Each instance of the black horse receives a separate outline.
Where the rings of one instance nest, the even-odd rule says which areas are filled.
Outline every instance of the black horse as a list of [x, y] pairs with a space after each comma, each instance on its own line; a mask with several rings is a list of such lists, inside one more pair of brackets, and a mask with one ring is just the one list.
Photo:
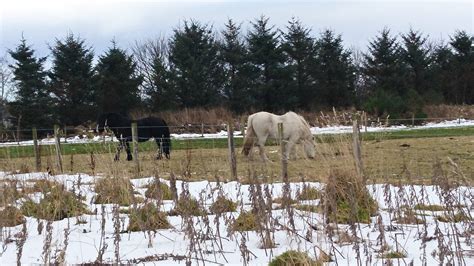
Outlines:
[[127, 160], [132, 160], [132, 156], [129, 143], [132, 139], [131, 122], [137, 122], [138, 142], [148, 141], [149, 139], [154, 138], [158, 146], [158, 152], [157, 159], [162, 159], [163, 152], [168, 160], [170, 156], [171, 145], [169, 128], [164, 120], [158, 117], [148, 117], [134, 121], [117, 113], [104, 113], [99, 116], [97, 122], [97, 129], [98, 133], [102, 133], [109, 128], [114, 134], [120, 143], [117, 149], [117, 152], [115, 156], [115, 161], [119, 160], [120, 152], [123, 147], [125, 147], [127, 154]]

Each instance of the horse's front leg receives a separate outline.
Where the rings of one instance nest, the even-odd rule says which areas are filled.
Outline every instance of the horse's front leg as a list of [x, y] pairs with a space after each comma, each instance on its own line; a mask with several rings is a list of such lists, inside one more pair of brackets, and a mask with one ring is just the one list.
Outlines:
[[161, 160], [163, 158], [162, 153], [163, 155], [163, 151], [162, 146], [163, 148], [162, 138], [158, 138], [160, 139], [156, 139], [156, 141], [158, 149], [157, 160]]
[[127, 160], [130, 161], [133, 159], [131, 152], [131, 151], [130, 147], [129, 142], [125, 142], [125, 146], [127, 155]]
[[123, 145], [122, 141], [120, 141], [117, 147], [116, 153], [114, 157], [114, 161], [119, 161], [120, 157], [120, 153], [123, 147]]

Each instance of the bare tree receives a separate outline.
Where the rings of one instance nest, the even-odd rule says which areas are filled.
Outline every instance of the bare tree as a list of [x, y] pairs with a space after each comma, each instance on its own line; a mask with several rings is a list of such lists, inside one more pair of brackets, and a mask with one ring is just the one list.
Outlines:
[[154, 71], [153, 69], [155, 61], [158, 59], [163, 62], [166, 63], [167, 60], [168, 46], [166, 38], [163, 35], [154, 39], [150, 39], [140, 42], [136, 41], [132, 49], [133, 54], [136, 61], [139, 72], [145, 79], [142, 85], [142, 92], [144, 91], [155, 90], [156, 85], [154, 81]]
[[12, 73], [12, 72], [8, 64], [7, 56], [5, 55], [1, 57], [0, 58], [0, 101], [6, 100], [12, 93], [13, 92]]

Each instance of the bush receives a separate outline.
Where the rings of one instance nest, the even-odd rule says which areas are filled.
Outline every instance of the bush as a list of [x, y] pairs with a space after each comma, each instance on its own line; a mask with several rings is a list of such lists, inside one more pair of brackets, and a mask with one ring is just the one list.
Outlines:
[[21, 211], [15, 207], [11, 206], [8, 206], [4, 208], [6, 209], [1, 210], [0, 213], [0, 227], [11, 227], [16, 226], [25, 222], [25, 219]]
[[145, 197], [155, 199], [168, 200], [172, 200], [172, 194], [169, 186], [165, 183], [159, 182], [159, 179], [155, 179], [148, 187], [145, 193]]
[[152, 231], [161, 229], [165, 229], [172, 228], [167, 218], [166, 213], [159, 211], [155, 204], [151, 203], [148, 203], [137, 209], [131, 209], [129, 217], [130, 218], [128, 227], [127, 228], [128, 231], [147, 231], [152, 230]]
[[314, 260], [308, 256], [306, 252], [294, 251], [287, 251], [274, 258], [269, 264], [269, 266], [279, 266], [296, 265], [301, 266], [312, 265], [316, 266], [317, 265], [322, 265], [322, 263], [319, 263]]
[[106, 177], [98, 180], [95, 185], [95, 190], [96, 196], [94, 202], [96, 204], [109, 204], [113, 203], [118, 204], [122, 206], [128, 206], [132, 204], [138, 202], [134, 195], [133, 187], [131, 183], [128, 179], [120, 178], [114, 178]]
[[237, 208], [237, 203], [236, 203], [229, 199], [224, 196], [218, 196], [210, 208], [211, 213], [218, 214], [224, 213], [227, 212], [235, 212]]
[[36, 203], [31, 200], [27, 200], [22, 206], [21, 209], [24, 215], [49, 220], [59, 220], [80, 215], [88, 212], [85, 204], [77, 196], [70, 192], [65, 190], [64, 185], [62, 185], [52, 187], [50, 191], [46, 193], [39, 203]]

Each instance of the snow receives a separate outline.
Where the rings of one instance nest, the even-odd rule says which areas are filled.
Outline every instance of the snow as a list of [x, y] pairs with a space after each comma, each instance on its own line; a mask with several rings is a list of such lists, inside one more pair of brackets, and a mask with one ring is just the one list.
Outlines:
[[[239, 246], [244, 235], [248, 249], [252, 252], [250, 265], [266, 265], [273, 257], [290, 249], [304, 251], [314, 257], [321, 249], [333, 255], [339, 265], [352, 265], [356, 263], [356, 252], [353, 244], [334, 244], [337, 251], [330, 249], [330, 242], [323, 230], [322, 215], [295, 210], [295, 222], [296, 232], [301, 236], [305, 236], [307, 232], [311, 231], [310, 241], [275, 226], [275, 240], [277, 247], [271, 250], [260, 249], [260, 236], [253, 231], [242, 234], [227, 235], [227, 226], [221, 217], [219, 229], [222, 236], [222, 250], [216, 247], [216, 242], [209, 240], [201, 244], [203, 256], [207, 264], [243, 265], [243, 261]], [[431, 186], [397, 186], [378, 184], [366, 186], [380, 207], [380, 214], [385, 226], [392, 224], [396, 226], [396, 231], [385, 231], [385, 238], [390, 247], [395, 248], [397, 239], [400, 249], [406, 251], [408, 257], [402, 260], [406, 263], [413, 261], [415, 266], [422, 264], [423, 252], [420, 234], [423, 230], [423, 225], [398, 225], [390, 221], [393, 214], [389, 203], [401, 198], [414, 205], [408, 198], [413, 194], [417, 195], [418, 201], [427, 204], [445, 204], [445, 199], [439, 195], [439, 187]], [[98, 253], [101, 233], [101, 205], [92, 204], [94, 181], [102, 177], [81, 174], [81, 193], [87, 197], [85, 202], [91, 211], [97, 210], [97, 215], [81, 215], [86, 224], [76, 224], [76, 217], [53, 222], [52, 253], [63, 248], [64, 230], [70, 224], [69, 243], [67, 247], [65, 260], [67, 264], [77, 264], [95, 261]], [[149, 247], [149, 235], [142, 232], [122, 233], [119, 245], [121, 263], [125, 263], [148, 256], [165, 254], [188, 255], [189, 239], [184, 230], [183, 221], [180, 216], [169, 216], [173, 229], [156, 231]], [[26, 223], [28, 235], [21, 260], [21, 264], [39, 264], [43, 262], [42, 256], [45, 233], [39, 235], [37, 229], [39, 221], [34, 218], [27, 218]], [[376, 240], [380, 233], [377, 229], [375, 217], [370, 224], [358, 224], [356, 227], [357, 235], [364, 240], [359, 246], [363, 262], [371, 258], [371, 264], [381, 265], [385, 262], [378, 257]], [[50, 176], [45, 173], [13, 174], [0, 171], [0, 181], [6, 179], [24, 182], [40, 179], [55, 180], [66, 184], [68, 190], [75, 186], [80, 175], [62, 175]], [[217, 195], [217, 182], [200, 181], [187, 183], [191, 195], [204, 201], [205, 205], [209, 206]], [[244, 209], [250, 209], [249, 186], [236, 182], [220, 183], [225, 195], [235, 201], [240, 201]], [[103, 258], [105, 262], [114, 263], [114, 230], [112, 218], [112, 205], [105, 205], [105, 242], [108, 246]], [[0, 265], [16, 265], [17, 251], [15, 241], [7, 243], [4, 238], [0, 238]], [[472, 216], [474, 212], [472, 200], [472, 187], [461, 187], [450, 189], [451, 194], [461, 199], [465, 206], [464, 210]], [[470, 224], [462, 223], [439, 223], [439, 229], [445, 235], [444, 244], [453, 249], [457, 243], [447, 240], [449, 235], [456, 234], [455, 229], [464, 230]], [[438, 240], [426, 241], [426, 265], [440, 264], [438, 260], [430, 254], [438, 248]], [[144, 196], [144, 187], [152, 181], [153, 176], [130, 180], [137, 191]], [[427, 236], [435, 236], [436, 222], [430, 212], [425, 211], [427, 222]], [[284, 210], [273, 210], [272, 217], [284, 225], [288, 225], [288, 216]], [[274, 198], [281, 196], [283, 183], [274, 183], [267, 186]], [[21, 225], [11, 228], [3, 228], [3, 236], [9, 235], [10, 239], [17, 240], [16, 233], [21, 231]], [[195, 217], [192, 225], [204, 234], [209, 234], [202, 218]], [[184, 261], [175, 261], [171, 258], [164, 261], [151, 261], [144, 264], [185, 265]], [[462, 251], [472, 251], [472, 244], [468, 244], [465, 236], [458, 235]], [[296, 196], [296, 191], [302, 188], [303, 183], [291, 183], [291, 195]], [[209, 215], [210, 229], [215, 233], [217, 229], [214, 215]], [[127, 227], [128, 219], [127, 214], [120, 214], [122, 230]], [[474, 258], [467, 256], [465, 252], [464, 260], [466, 265], [474, 265]], [[164, 201], [163, 210], [170, 210], [173, 206], [172, 201]], [[323, 184], [315, 182], [305, 183], [321, 190]], [[351, 233], [348, 225], [339, 225], [340, 230]], [[182, 189], [183, 181], [177, 180], [178, 194]], [[237, 217], [238, 213], [227, 213], [226, 216]], [[364, 251], [364, 245], [368, 245], [368, 257]], [[318, 230], [310, 229], [309, 224], [315, 225]], [[194, 259], [192, 265], [203, 263]], [[386, 200], [389, 191], [390, 200]], [[170, 183], [166, 179], [161, 182]], [[329, 265], [337, 265], [334, 261]]]
[[[474, 120], [460, 119], [450, 120], [434, 123], [429, 123], [419, 126], [408, 126], [402, 125], [385, 127], [383, 126], [372, 126], [364, 127], [362, 131], [373, 132], [388, 132], [404, 130], [439, 128], [444, 128], [467, 127], [474, 126]], [[112, 141], [116, 142], [118, 141], [115, 137], [105, 136], [95, 136], [90, 139], [85, 136], [73, 136], [75, 137], [61, 138], [59, 142], [64, 143], [74, 144], [83, 143], [91, 143], [108, 142]], [[209, 133], [203, 134], [191, 133], [171, 134], [172, 139], [212, 139], [227, 138], [227, 132], [222, 130], [217, 133]], [[312, 127], [311, 130], [312, 134], [316, 135], [327, 134], [333, 134], [352, 133], [352, 127], [348, 126], [334, 125], [336, 126], [318, 127]], [[0, 143], [0, 147], [5, 146], [29, 146], [33, 145], [33, 140], [26, 140], [28, 141], [12, 142], [6, 142]], [[40, 145], [51, 145], [55, 142], [54, 138], [45, 138], [38, 141]], [[234, 131], [234, 137], [242, 137], [242, 133], [239, 131]]]

